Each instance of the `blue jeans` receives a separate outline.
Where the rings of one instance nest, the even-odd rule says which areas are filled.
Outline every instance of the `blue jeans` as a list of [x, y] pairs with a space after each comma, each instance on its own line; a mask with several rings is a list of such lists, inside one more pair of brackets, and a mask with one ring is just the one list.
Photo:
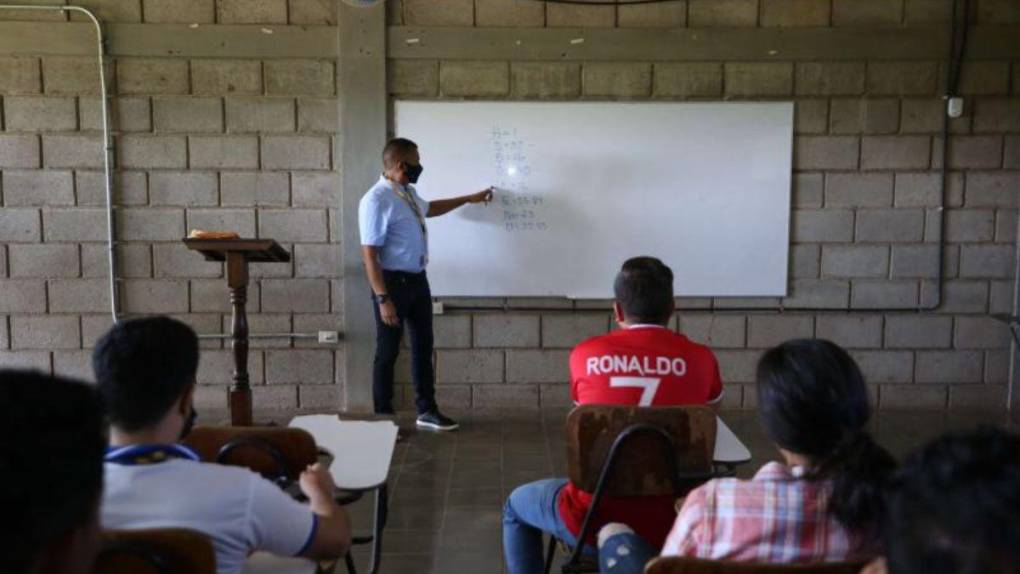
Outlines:
[[[546, 479], [520, 486], [511, 493], [505, 505], [503, 515], [503, 545], [507, 574], [542, 574], [544, 567], [544, 554], [543, 533], [549, 534], [561, 540], [573, 548], [577, 543], [576, 538], [567, 528], [559, 514], [557, 506], [558, 495], [568, 481], [564, 479]], [[593, 554], [596, 549], [585, 545], [584, 552]]]
[[645, 565], [659, 554], [652, 546], [642, 538], [633, 532], [615, 534], [605, 540], [599, 548], [599, 570], [601, 574], [640, 574], [644, 572]]

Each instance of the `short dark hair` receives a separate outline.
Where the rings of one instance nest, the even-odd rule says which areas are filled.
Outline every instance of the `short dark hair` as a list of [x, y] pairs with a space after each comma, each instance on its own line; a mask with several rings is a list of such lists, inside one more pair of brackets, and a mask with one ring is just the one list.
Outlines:
[[864, 429], [871, 415], [868, 392], [863, 375], [853, 358], [838, 345], [823, 339], [801, 339], [786, 342], [765, 352], [758, 362], [756, 378], [760, 419], [770, 439], [783, 449], [808, 457], [812, 461], [813, 471], [809, 478], [832, 480], [832, 491], [828, 504], [829, 511], [844, 527], [861, 535], [868, 544], [876, 544], [884, 505], [884, 489], [896, 465], [892, 456], [874, 441]]
[[0, 506], [4, 511], [4, 521], [11, 526], [5, 535], [4, 551], [0, 553], [0, 572], [20, 573], [31, 572], [53, 541], [71, 531], [98, 520], [97, 515], [102, 488], [102, 460], [106, 444], [102, 404], [94, 389], [83, 383], [30, 371], [0, 369], [0, 466]]
[[1000, 429], [984, 427], [973, 431], [946, 435], [930, 443], [908, 457], [902, 468], [893, 478], [889, 493], [889, 508], [885, 529], [886, 555], [890, 574], [1003, 574], [1020, 572], [1020, 531], [1017, 527], [1017, 519], [1020, 515], [1020, 437]]
[[93, 369], [112, 424], [124, 430], [132, 432], [157, 424], [180, 397], [195, 384], [199, 360], [198, 340], [194, 331], [186, 324], [168, 317], [149, 317], [122, 322], [115, 325], [98, 341], [92, 356]]
[[417, 143], [405, 138], [393, 138], [388, 141], [384, 148], [382, 156], [384, 166], [387, 168], [392, 168], [402, 161], [406, 161], [409, 156], [418, 149]]
[[626, 318], [630, 322], [656, 324], [666, 324], [674, 310], [673, 271], [660, 260], [654, 257], [641, 256], [629, 259], [624, 262], [614, 281], [614, 297], [621, 307]]

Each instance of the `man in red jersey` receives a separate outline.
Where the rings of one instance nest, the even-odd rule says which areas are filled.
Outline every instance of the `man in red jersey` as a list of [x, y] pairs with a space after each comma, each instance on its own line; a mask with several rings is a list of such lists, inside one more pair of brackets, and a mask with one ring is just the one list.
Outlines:
[[[570, 357], [572, 397], [577, 404], [609, 404], [651, 406], [719, 404], [723, 391], [717, 362], [711, 350], [671, 331], [668, 326], [675, 309], [672, 271], [658, 259], [651, 257], [636, 257], [625, 261], [614, 282], [614, 314], [620, 329], [609, 334], [592, 338], [575, 347]], [[529, 574], [543, 571], [542, 533], [549, 533], [574, 547], [592, 497], [565, 479], [555, 478], [530, 483], [515, 489], [508, 499], [503, 513], [503, 542], [508, 574]], [[594, 535], [606, 522], [621, 522], [632, 526], [637, 533], [653, 544], [661, 546], [676, 517], [672, 497], [603, 497], [595, 521], [592, 538], [585, 541], [586, 551], [595, 552]]]

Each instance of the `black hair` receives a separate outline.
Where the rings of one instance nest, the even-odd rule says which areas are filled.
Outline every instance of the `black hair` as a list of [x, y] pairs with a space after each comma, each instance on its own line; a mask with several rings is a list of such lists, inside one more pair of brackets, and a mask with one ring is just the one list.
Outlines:
[[406, 160], [418, 147], [416, 143], [406, 138], [392, 138], [387, 143], [384, 148], [382, 156], [384, 167], [389, 168], [394, 167], [400, 162]]
[[872, 439], [865, 429], [871, 414], [867, 388], [859, 367], [846, 351], [832, 342], [818, 339], [800, 339], [786, 342], [764, 353], [757, 366], [757, 386], [760, 418], [771, 440], [785, 450], [808, 457], [812, 464], [807, 478], [832, 480], [832, 491], [828, 504], [829, 512], [847, 529], [862, 536], [867, 545], [876, 543], [884, 505], [883, 489], [897, 464], [892, 456]]
[[907, 458], [903, 467], [893, 478], [889, 496], [889, 506], [884, 537], [890, 574], [1006, 574], [1020, 571], [1020, 530], [1016, 527], [1020, 514], [1020, 437], [999, 429], [985, 427], [970, 432], [947, 435], [932, 442]]
[[198, 340], [194, 331], [184, 323], [168, 317], [149, 317], [122, 322], [115, 325], [97, 342], [92, 359], [93, 369], [112, 424], [128, 432], [137, 431], [157, 424], [177, 401], [194, 385], [199, 362]]
[[31, 572], [53, 541], [73, 530], [99, 520], [97, 515], [102, 486], [102, 460], [106, 444], [102, 404], [94, 389], [83, 383], [30, 371], [0, 369], [0, 466], [0, 507], [4, 512], [4, 522], [11, 527], [5, 532], [4, 549], [0, 554], [0, 572], [17, 574]]
[[674, 310], [673, 282], [674, 278], [672, 270], [657, 258], [648, 256], [632, 257], [624, 262], [614, 281], [614, 289], [615, 299], [620, 305], [627, 320], [635, 323], [666, 324]]

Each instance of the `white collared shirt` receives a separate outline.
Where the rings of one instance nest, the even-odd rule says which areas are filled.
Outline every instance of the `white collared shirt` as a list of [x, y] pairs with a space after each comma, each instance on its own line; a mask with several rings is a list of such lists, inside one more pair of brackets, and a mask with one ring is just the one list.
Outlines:
[[[382, 177], [377, 182], [361, 199], [359, 205], [359, 230], [361, 245], [378, 247], [380, 264], [384, 270], [418, 273], [424, 270], [428, 260], [427, 232], [411, 205], [396, 192], [399, 184]], [[408, 198], [414, 201], [423, 217], [428, 211], [430, 203], [419, 196], [413, 185], [402, 186]]]
[[[103, 527], [112, 529], [184, 528], [199, 531], [209, 536], [215, 549], [218, 574], [239, 574], [248, 556], [256, 549], [284, 556], [294, 556], [302, 553], [315, 535], [317, 518], [306, 505], [297, 502], [272, 483], [247, 469], [199, 462], [186, 455], [157, 463], [136, 465], [106, 462], [101, 517]], [[112, 449], [108, 457], [113, 456], [124, 449]]]

